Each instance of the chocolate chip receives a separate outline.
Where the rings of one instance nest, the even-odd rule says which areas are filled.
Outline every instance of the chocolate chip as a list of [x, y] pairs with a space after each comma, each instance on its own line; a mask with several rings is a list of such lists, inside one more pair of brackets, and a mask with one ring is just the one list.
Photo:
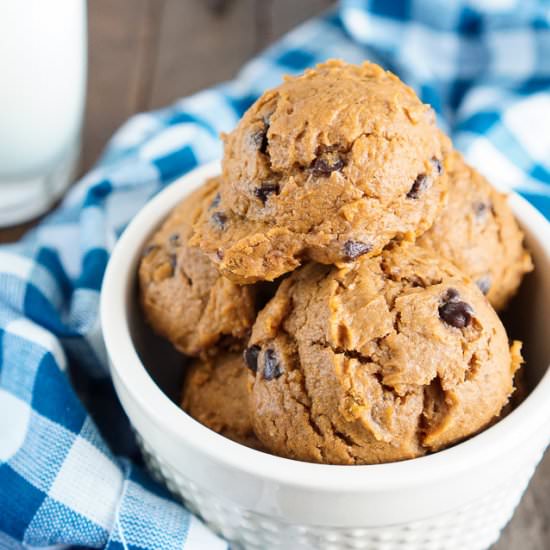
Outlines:
[[359, 241], [353, 240], [349, 240], [344, 243], [343, 248], [344, 260], [349, 261], [353, 260], [367, 253], [372, 249], [372, 245]]
[[243, 353], [244, 360], [248, 368], [254, 373], [256, 373], [257, 369], [258, 356], [261, 349], [259, 345], [254, 345], [245, 349]]
[[268, 381], [272, 380], [281, 376], [282, 374], [282, 370], [279, 361], [279, 359], [275, 351], [271, 349], [267, 349], [264, 354], [264, 363], [263, 378]]
[[441, 319], [446, 323], [456, 328], [463, 328], [468, 326], [471, 321], [473, 312], [472, 307], [464, 302], [458, 301], [460, 302], [448, 302], [439, 307], [439, 314]]
[[171, 245], [176, 247], [181, 245], [180, 239], [180, 235], [177, 233], [171, 234], [168, 240]]
[[216, 256], [220, 261], [224, 259], [224, 253], [222, 249], [217, 249], [216, 252]]
[[474, 312], [470, 305], [460, 300], [459, 293], [450, 287], [443, 298], [444, 302], [438, 308], [440, 319], [449, 325], [458, 328], [465, 328], [471, 323], [472, 317]]
[[412, 199], [418, 199], [421, 193], [428, 187], [429, 179], [425, 173], [418, 175], [411, 188], [407, 194], [407, 198]]
[[486, 216], [489, 209], [490, 209], [490, 205], [486, 202], [482, 201], [475, 201], [472, 206], [476, 219], [481, 220]]
[[145, 257], [152, 253], [154, 251], [160, 248], [158, 245], [154, 244], [149, 244], [149, 245], [145, 247], [142, 253], [142, 257]]
[[261, 200], [264, 205], [267, 200], [268, 196], [272, 194], [279, 194], [280, 188], [279, 184], [270, 182], [263, 182], [260, 187], [255, 188], [254, 192], [255, 196]]
[[326, 177], [335, 171], [340, 171], [345, 166], [345, 162], [338, 151], [328, 149], [318, 154], [320, 155], [311, 163], [310, 169], [315, 177]]
[[491, 279], [489, 275], [482, 277], [477, 280], [476, 283], [479, 288], [484, 295], [487, 295], [491, 287]]
[[258, 131], [251, 135], [251, 139], [254, 147], [262, 154], [267, 154], [267, 149], [269, 144], [267, 136], [268, 126], [265, 126], [262, 130]]
[[209, 210], [216, 208], [218, 206], [219, 206], [221, 199], [220, 193], [218, 191], [214, 197], [210, 205], [209, 206]]
[[317, 177], [325, 177], [330, 175], [333, 171], [337, 171], [342, 169], [345, 163], [340, 159], [336, 161], [332, 164], [329, 164], [326, 160], [322, 159], [316, 159], [312, 165], [312, 173]]
[[224, 229], [227, 221], [227, 215], [223, 212], [216, 212], [212, 215], [211, 219], [214, 224], [220, 229]]
[[[270, 122], [268, 117], [264, 117], [262, 122], [258, 121], [256, 127], [257, 129], [250, 136], [250, 140], [254, 148], [264, 155], [267, 154], [268, 145], [269, 145], [267, 134], [269, 129]], [[263, 126], [259, 127], [262, 123], [263, 121]]]
[[260, 130], [250, 134], [250, 140], [253, 146], [259, 151], [262, 147], [263, 142], [265, 138], [265, 132], [264, 130]]
[[440, 160], [434, 157], [431, 159], [431, 163], [434, 170], [438, 176], [442, 174], [443, 172], [443, 166]]
[[456, 289], [452, 288], [448, 288], [446, 292], [443, 299], [447, 302], [455, 302], [459, 301], [459, 297], [460, 297], [459, 293]]
[[[410, 199], [418, 199], [421, 193], [428, 188], [432, 181], [433, 177], [423, 173], [418, 175], [406, 196]], [[441, 162], [437, 158], [433, 157], [430, 162], [431, 162], [435, 176], [440, 176], [443, 172], [443, 167]]]

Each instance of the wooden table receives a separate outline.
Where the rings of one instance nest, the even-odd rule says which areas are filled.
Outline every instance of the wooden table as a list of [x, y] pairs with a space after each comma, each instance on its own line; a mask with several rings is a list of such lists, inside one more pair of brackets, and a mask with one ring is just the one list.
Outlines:
[[[133, 113], [160, 107], [211, 84], [231, 78], [245, 61], [286, 31], [333, 4], [332, 0], [89, 0], [89, 77], [83, 148], [80, 173], [84, 173], [95, 162], [110, 136]], [[493, 550], [550, 550], [550, 455], [548, 454], [536, 474], [514, 518]], [[0, 243], [15, 240], [35, 222], [0, 231]]]

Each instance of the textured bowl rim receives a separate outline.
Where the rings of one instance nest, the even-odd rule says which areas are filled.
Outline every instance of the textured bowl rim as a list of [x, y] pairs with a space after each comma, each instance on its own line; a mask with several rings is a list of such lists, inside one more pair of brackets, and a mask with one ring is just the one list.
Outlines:
[[[163, 393], [150, 376], [141, 362], [132, 342], [127, 315], [128, 286], [135, 276], [135, 267], [144, 242], [177, 202], [208, 178], [220, 174], [220, 163], [216, 161], [200, 167], [175, 181], [146, 204], [130, 223], [115, 246], [106, 270], [101, 293], [100, 313], [104, 339], [112, 370], [133, 400], [154, 423], [182, 443], [217, 462], [258, 477], [293, 486], [325, 491], [386, 491], [422, 485], [457, 475], [507, 455], [522, 445], [528, 445], [542, 431], [547, 432], [546, 439], [550, 438], [550, 368], [525, 401], [505, 418], [481, 433], [448, 449], [423, 457], [386, 464], [347, 466], [313, 464], [279, 457], [251, 449], [236, 443], [204, 427], [184, 412]], [[509, 198], [510, 204], [521, 225], [534, 235], [550, 270], [550, 224], [538, 211], [519, 195], [511, 193]]]

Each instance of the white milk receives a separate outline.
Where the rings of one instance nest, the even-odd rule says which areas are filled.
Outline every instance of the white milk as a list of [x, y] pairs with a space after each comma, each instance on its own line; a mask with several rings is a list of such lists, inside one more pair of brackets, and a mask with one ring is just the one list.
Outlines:
[[0, 225], [8, 225], [29, 219], [45, 211], [63, 192], [70, 180], [78, 157], [86, 84], [86, 0], [0, 0]]

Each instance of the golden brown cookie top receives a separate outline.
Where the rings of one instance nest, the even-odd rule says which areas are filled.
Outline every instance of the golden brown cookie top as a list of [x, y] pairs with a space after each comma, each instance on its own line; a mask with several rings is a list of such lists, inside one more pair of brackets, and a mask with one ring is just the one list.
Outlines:
[[436, 129], [433, 111], [419, 100], [413, 91], [392, 74], [371, 63], [356, 66], [330, 60], [298, 77], [289, 78], [278, 87], [265, 93], [246, 113], [235, 130], [225, 138], [221, 200], [214, 212], [205, 212], [196, 226], [197, 233], [192, 242], [201, 246], [227, 277], [242, 283], [273, 279], [296, 268], [302, 261], [309, 259], [328, 264], [350, 261], [362, 255], [375, 255], [394, 238], [414, 238], [430, 226], [445, 197], [446, 178], [441, 174], [449, 141]]
[[302, 460], [338, 464], [378, 463], [410, 458], [441, 449], [473, 434], [490, 424], [501, 411], [513, 389], [512, 382], [520, 361], [517, 344], [510, 353], [505, 331], [497, 315], [474, 283], [451, 264], [412, 244], [391, 248], [376, 257], [366, 257], [341, 269], [312, 264], [300, 268], [282, 283], [275, 296], [258, 316], [245, 358], [253, 375], [251, 407], [255, 432], [264, 445], [273, 453]]
[[219, 344], [229, 347], [242, 344], [254, 320], [256, 311], [255, 307], [256, 289], [250, 286], [240, 287], [219, 274], [216, 268], [206, 255], [196, 248], [191, 248], [188, 243], [192, 230], [193, 224], [203, 211], [209, 211], [217, 201], [218, 179], [214, 177], [192, 193], [173, 210], [162, 226], [153, 236], [145, 248], [139, 269], [140, 297], [145, 316], [155, 331], [170, 341], [180, 352], [194, 356], [209, 353]]
[[[264, 94], [244, 116], [237, 131], [227, 135], [225, 167], [227, 176], [234, 173], [233, 163], [241, 158], [250, 158], [251, 153], [259, 151], [269, 157], [269, 168], [273, 173], [288, 172], [298, 169], [308, 169], [321, 175], [342, 169], [355, 142], [369, 136], [377, 136], [385, 140], [403, 139], [415, 129], [420, 130], [424, 127], [434, 127], [434, 114], [430, 107], [421, 103], [413, 90], [401, 82], [396, 76], [377, 65], [367, 62], [359, 66], [332, 60], [308, 70], [301, 76], [287, 77], [282, 85]], [[255, 171], [250, 174], [253, 178], [258, 175]], [[361, 182], [368, 186], [370, 182]]]
[[506, 196], [494, 189], [486, 179], [473, 168], [467, 164], [459, 153], [454, 152], [448, 160], [449, 198], [447, 205], [440, 211], [432, 227], [418, 240], [418, 244], [446, 257], [473, 279], [487, 296], [492, 305], [498, 310], [502, 309], [517, 290], [525, 273], [531, 270], [533, 266], [530, 256], [523, 244], [523, 235], [507, 202]]

